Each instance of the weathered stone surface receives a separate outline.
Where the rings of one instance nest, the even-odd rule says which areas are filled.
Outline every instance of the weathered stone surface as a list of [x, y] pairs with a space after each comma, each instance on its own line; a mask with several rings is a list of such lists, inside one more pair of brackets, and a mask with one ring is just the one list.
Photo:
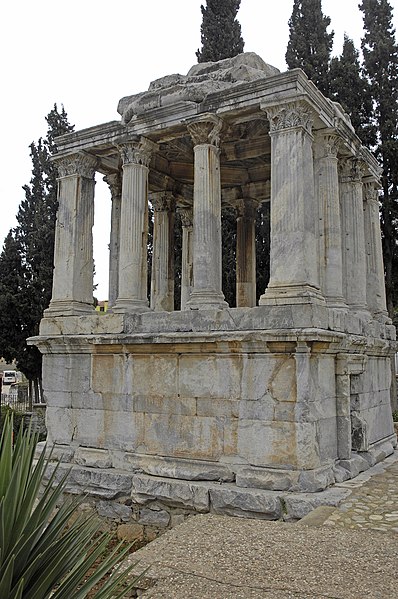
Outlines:
[[142, 508], [140, 511], [140, 515], [138, 521], [140, 524], [145, 525], [156, 526], [162, 528], [167, 527], [170, 521], [170, 514], [166, 511], [161, 509], [157, 510], [149, 508]]
[[144, 526], [137, 523], [132, 523], [130, 524], [122, 524], [117, 527], [117, 536], [119, 540], [124, 540], [128, 542], [140, 541], [144, 539]]
[[[112, 469], [87, 468], [79, 466], [71, 467], [60, 463], [55, 480], [59, 481], [66, 472], [69, 472], [65, 489], [67, 493], [76, 494], [82, 494], [87, 493], [92, 496], [107, 499], [115, 499], [120, 496], [129, 494], [132, 487], [132, 483], [131, 476], [122, 471], [118, 471]], [[50, 465], [45, 476], [49, 477], [54, 468]]]
[[242, 467], [237, 470], [236, 479], [236, 485], [239, 487], [246, 487], [276, 491], [276, 490], [285, 491], [293, 490], [298, 488], [299, 472], [295, 471], [287, 470], [270, 469], [250, 467]]
[[132, 489], [131, 496], [133, 501], [139, 504], [145, 504], [156, 499], [171, 505], [188, 507], [200, 512], [206, 512], [209, 508], [209, 502], [208, 485], [199, 483], [190, 483], [183, 481], [161, 478], [157, 478], [144, 475], [135, 474], [132, 478]]
[[301, 493], [284, 495], [283, 499], [285, 515], [286, 519], [301, 519], [318, 506], [324, 505], [329, 506], [337, 506], [345, 497], [349, 495], [350, 491], [346, 489], [338, 488], [332, 488], [319, 493]]
[[159, 456], [152, 456], [127, 453], [117, 460], [113, 459], [114, 466], [135, 472], [141, 471], [150, 475], [176, 479], [191, 480], [200, 480], [229, 482], [235, 479], [235, 474], [228, 466], [212, 462], [206, 462], [199, 460], [195, 460], [172, 458], [167, 458]]
[[253, 81], [275, 75], [279, 73], [278, 69], [267, 64], [257, 55], [253, 53], [244, 53], [232, 58], [225, 59], [215, 63], [205, 63], [193, 66], [186, 76], [176, 74], [163, 77], [151, 83], [148, 92], [141, 93], [123, 98], [119, 101], [118, 111], [122, 116], [124, 123], [128, 123], [134, 115], [140, 115], [146, 110], [179, 102], [202, 102], [209, 93], [233, 87], [244, 82]]
[[83, 447], [79, 447], [75, 452], [74, 457], [74, 462], [79, 465], [97, 468], [110, 468], [112, 465], [112, 461], [108, 451], [92, 448]]
[[132, 512], [131, 507], [116, 502], [106, 501], [99, 501], [97, 504], [97, 511], [100, 516], [120, 521], [127, 522], [132, 519]]
[[261, 490], [247, 489], [238, 489], [227, 485], [223, 485], [218, 488], [214, 487], [210, 487], [210, 496], [211, 510], [218, 514], [265, 519], [277, 519], [281, 517], [282, 509], [278, 494]]

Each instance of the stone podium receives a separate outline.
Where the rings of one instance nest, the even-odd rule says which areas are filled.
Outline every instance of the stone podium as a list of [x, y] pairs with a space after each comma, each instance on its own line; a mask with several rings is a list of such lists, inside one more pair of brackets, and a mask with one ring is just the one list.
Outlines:
[[[42, 321], [39, 336], [30, 340], [43, 352], [43, 379], [49, 443], [55, 445], [54, 456], [72, 468], [70, 490], [108, 499], [130, 497], [138, 514], [142, 507], [187, 513], [211, 511], [258, 517], [279, 517], [294, 494], [318, 493], [357, 474], [392, 453], [396, 442], [390, 408], [391, 358], [395, 351], [395, 332], [386, 310], [378, 202], [380, 169], [373, 155], [361, 144], [341, 106], [324, 97], [299, 69], [281, 73], [249, 52], [217, 63], [196, 64], [186, 76], [174, 74], [152, 82], [148, 91], [120, 100], [118, 110], [122, 119], [58, 137], [59, 205], [56, 233], [53, 297]], [[109, 312], [99, 316], [94, 310], [92, 237], [95, 171], [103, 174], [109, 185], [112, 207]], [[222, 291], [221, 206], [233, 206], [237, 211], [237, 308], [229, 308]], [[270, 279], [256, 307], [255, 220], [258, 205], [271, 202]], [[174, 312], [174, 231], [176, 210], [182, 215], [181, 310]], [[147, 283], [148, 201], [154, 209], [151, 295]]]

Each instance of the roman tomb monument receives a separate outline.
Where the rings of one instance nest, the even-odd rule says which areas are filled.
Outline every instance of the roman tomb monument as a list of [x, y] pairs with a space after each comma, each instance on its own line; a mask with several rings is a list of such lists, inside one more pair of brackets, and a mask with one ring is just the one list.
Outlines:
[[[49, 440], [63, 464], [72, 465], [71, 487], [104, 498], [130, 497], [134, 505], [243, 514], [261, 517], [280, 517], [280, 497], [322, 492], [336, 482], [345, 481], [391, 454], [396, 443], [390, 408], [391, 359], [395, 351], [395, 332], [386, 310], [378, 199], [380, 168], [373, 155], [363, 147], [342, 107], [323, 96], [299, 68], [282, 73], [251, 52], [221, 61], [194, 65], [185, 77], [176, 73], [152, 82], [148, 91], [121, 99], [117, 108], [121, 119], [58, 137], [59, 207], [57, 220], [52, 300], [41, 323], [39, 336], [31, 339], [43, 354], [43, 379]], [[109, 272], [109, 312], [99, 315], [93, 308], [93, 229], [96, 171], [104, 175], [112, 205]], [[229, 308], [222, 291], [221, 209], [226, 205], [236, 209], [236, 307]], [[270, 203], [270, 279], [256, 306], [255, 218], [259, 205]], [[181, 310], [174, 311], [174, 224], [176, 212], [182, 217]], [[147, 286], [148, 202], [154, 210], [151, 286]]]

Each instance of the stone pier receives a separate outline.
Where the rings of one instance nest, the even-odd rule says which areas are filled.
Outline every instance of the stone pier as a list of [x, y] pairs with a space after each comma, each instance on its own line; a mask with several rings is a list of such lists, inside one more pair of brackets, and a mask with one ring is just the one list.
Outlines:
[[[390, 361], [395, 353], [395, 330], [386, 312], [378, 202], [380, 167], [372, 154], [363, 147], [342, 107], [323, 96], [299, 68], [281, 74], [255, 54], [248, 53], [216, 63], [194, 65], [187, 76], [172, 74], [151, 83], [148, 91], [120, 99], [118, 110], [121, 119], [58, 137], [59, 205], [56, 234], [53, 297], [40, 325], [40, 334], [31, 340], [43, 354], [43, 379], [49, 443], [55, 445], [53, 458], [63, 460], [61, 470], [73, 466], [68, 489], [117, 506], [131, 501], [137, 522], [173, 524], [188, 514], [207, 511], [261, 518], [279, 518], [286, 508], [296, 518], [304, 501], [327, 503], [333, 495], [333, 484], [353, 477], [393, 452], [396, 443], [390, 407]], [[102, 173], [110, 187], [111, 215], [109, 313], [94, 313], [92, 236], [95, 171]], [[221, 206], [236, 209], [236, 308], [228, 307], [222, 289]], [[270, 279], [256, 306], [256, 210], [263, 202], [270, 202]], [[153, 207], [153, 247], [148, 246], [148, 206]], [[180, 265], [181, 297], [176, 299], [174, 257]], [[180, 257], [174, 246], [178, 233], [183, 244]], [[148, 264], [153, 266], [148, 285]]]

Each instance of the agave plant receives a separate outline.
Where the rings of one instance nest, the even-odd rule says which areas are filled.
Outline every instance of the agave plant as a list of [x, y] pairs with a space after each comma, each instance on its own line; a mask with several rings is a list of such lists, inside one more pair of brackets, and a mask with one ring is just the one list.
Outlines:
[[112, 537], [110, 533], [99, 533], [100, 522], [92, 516], [88, 517], [81, 515], [69, 526], [68, 522], [78, 507], [79, 500], [65, 502], [57, 509], [66, 483], [67, 473], [59, 483], [55, 484], [56, 469], [43, 489], [43, 476], [48, 465], [44, 450], [35, 464], [34, 457], [38, 436], [22, 428], [13, 444], [12, 416], [6, 416], [0, 443], [0, 598], [5, 599], [84, 599], [90, 591], [106, 574], [110, 574], [95, 595], [96, 599], [122, 599], [138, 580], [126, 582], [135, 563], [125, 570], [121, 569], [121, 562], [131, 547], [119, 542], [115, 548], [108, 552], [109, 543]]

